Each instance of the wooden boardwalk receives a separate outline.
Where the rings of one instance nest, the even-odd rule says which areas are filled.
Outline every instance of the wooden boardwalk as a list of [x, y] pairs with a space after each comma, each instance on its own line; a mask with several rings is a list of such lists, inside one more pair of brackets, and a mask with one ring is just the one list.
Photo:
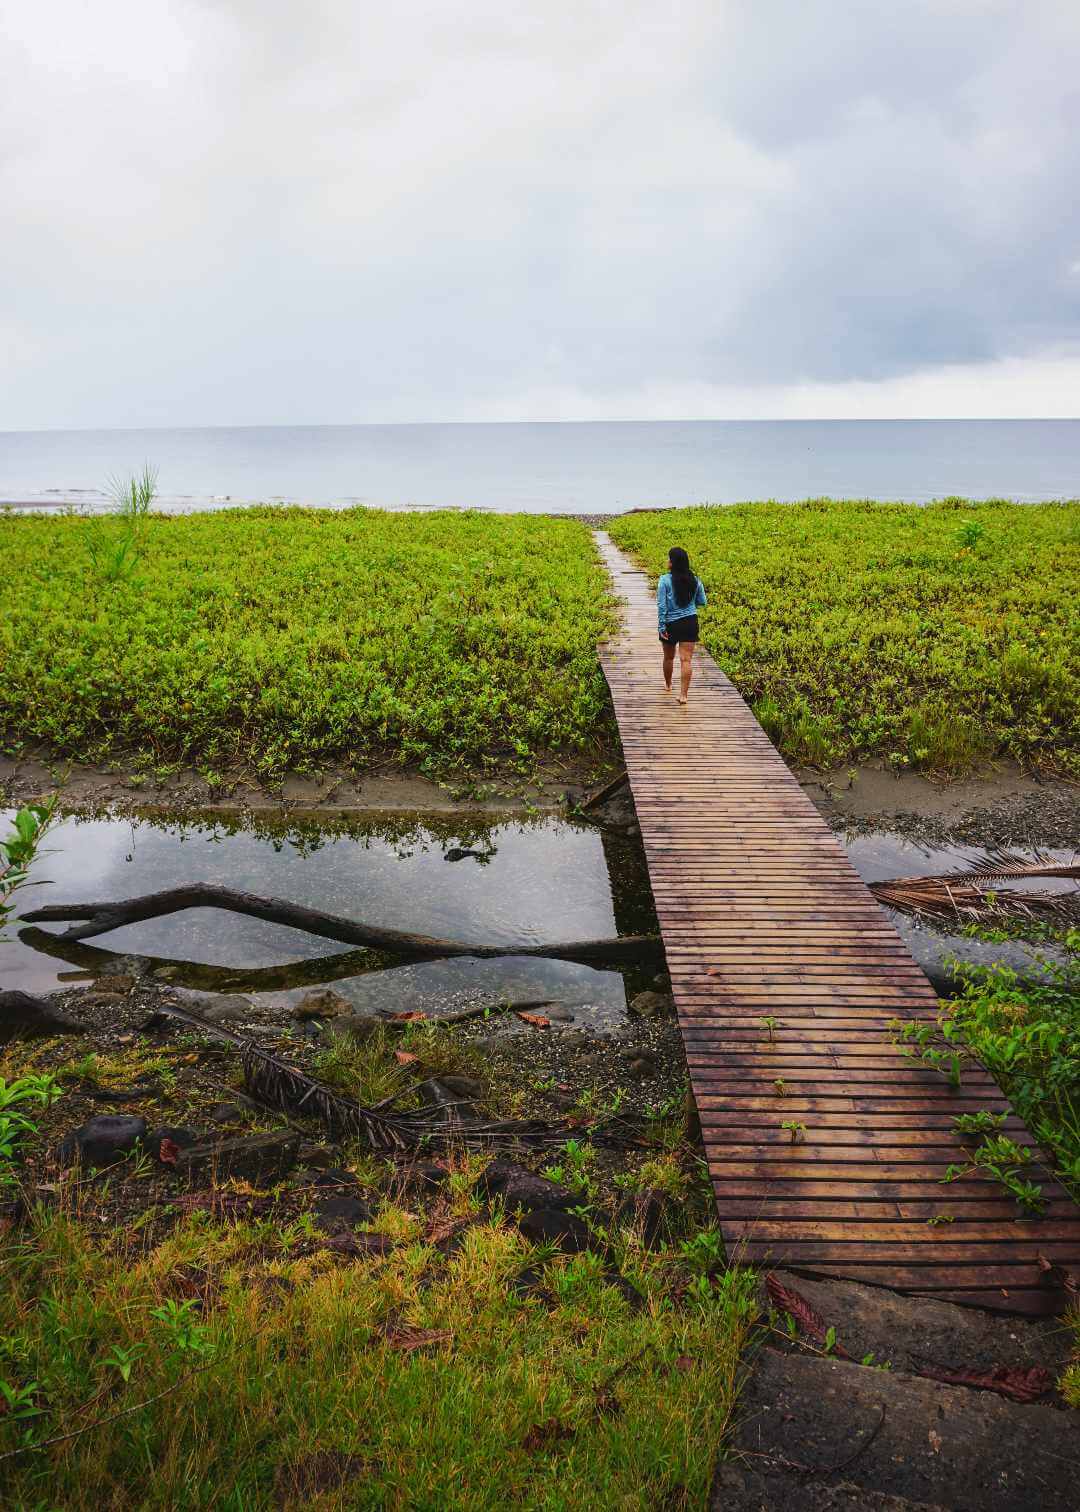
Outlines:
[[[889, 1020], [936, 1017], [936, 996], [887, 917], [732, 685], [700, 647], [688, 706], [663, 691], [653, 594], [644, 575], [599, 531], [597, 542], [626, 606], [623, 634], [601, 650], [642, 835], [723, 1235], [730, 1255], [1006, 1311], [1040, 1314], [1058, 1311], [1066, 1298], [1040, 1269], [1039, 1257], [1080, 1274], [1080, 1208], [1043, 1172], [1047, 1209], [1039, 1219], [1018, 1221], [1016, 1203], [989, 1177], [940, 1184], [949, 1163], [962, 1163], [975, 1144], [955, 1134], [954, 1115], [986, 1109], [1008, 1115], [1005, 1131], [1020, 1143], [1033, 1143], [988, 1073], [967, 1068], [956, 1091], [940, 1073], [904, 1056], [889, 1034]], [[782, 1122], [798, 1121], [806, 1131], [795, 1144]]]

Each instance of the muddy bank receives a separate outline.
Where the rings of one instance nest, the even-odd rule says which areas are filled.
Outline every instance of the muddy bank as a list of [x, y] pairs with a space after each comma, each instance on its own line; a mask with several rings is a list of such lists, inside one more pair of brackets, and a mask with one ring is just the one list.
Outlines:
[[797, 768], [795, 774], [833, 830], [852, 835], [887, 829], [931, 845], [1002, 846], [1080, 848], [1080, 785], [1024, 771], [1012, 763], [1003, 762], [985, 772], [944, 783], [910, 771], [896, 775], [878, 766], [844, 769], [829, 773]]
[[594, 752], [544, 760], [529, 779], [511, 771], [466, 774], [437, 778], [389, 759], [354, 770], [336, 768], [309, 775], [291, 774], [276, 784], [249, 772], [224, 774], [214, 781], [188, 767], [157, 776], [117, 767], [70, 763], [38, 753], [15, 757], [0, 754], [0, 806], [13, 806], [62, 790], [64, 808], [70, 811], [110, 809], [120, 813], [153, 808], [174, 813], [241, 809], [256, 812], [318, 810], [326, 813], [411, 810], [444, 813], [501, 813], [531, 806], [548, 812], [563, 806], [568, 791], [576, 794], [596, 787], [621, 768], [620, 754], [599, 747]]

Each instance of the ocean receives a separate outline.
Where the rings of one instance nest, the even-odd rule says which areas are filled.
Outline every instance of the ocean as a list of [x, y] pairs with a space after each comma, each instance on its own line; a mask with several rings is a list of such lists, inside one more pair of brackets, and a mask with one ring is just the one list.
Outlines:
[[0, 502], [25, 507], [100, 509], [109, 505], [108, 480], [152, 464], [158, 469], [160, 508], [178, 511], [277, 501], [327, 507], [460, 508], [529, 513], [614, 513], [634, 508], [825, 496], [926, 502], [946, 496], [1005, 497], [1027, 502], [1080, 496], [1080, 420], [1012, 421], [896, 421], [627, 422], [383, 425], [75, 431], [0, 432]]

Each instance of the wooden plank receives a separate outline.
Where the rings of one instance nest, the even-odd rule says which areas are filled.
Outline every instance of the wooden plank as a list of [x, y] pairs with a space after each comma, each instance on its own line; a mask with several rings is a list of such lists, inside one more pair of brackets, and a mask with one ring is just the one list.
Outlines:
[[[955, 1130], [956, 1114], [985, 1107], [1006, 1114], [1009, 1135], [1030, 1149], [1035, 1143], [988, 1074], [973, 1067], [954, 1090], [940, 1074], [901, 1052], [888, 1025], [894, 1021], [933, 1022], [938, 1000], [889, 919], [737, 693], [702, 648], [698, 653], [691, 705], [681, 710], [661, 691], [653, 598], [645, 577], [602, 536], [597, 542], [626, 606], [623, 632], [602, 647], [601, 659], [618, 721], [722, 1230], [730, 1254], [764, 1263], [783, 1262], [808, 1274], [846, 1276], [925, 1295], [1037, 1316], [1059, 1307], [1064, 1299], [1040, 1280], [1038, 1254], [1080, 1269], [1080, 1215], [1058, 1183], [1044, 1179], [1045, 1214], [1022, 1218], [1007, 1193], [985, 1175], [942, 1184], [948, 1165], [965, 1163], [974, 1145]], [[792, 1118], [806, 1124], [798, 1145], [779, 1125]]]

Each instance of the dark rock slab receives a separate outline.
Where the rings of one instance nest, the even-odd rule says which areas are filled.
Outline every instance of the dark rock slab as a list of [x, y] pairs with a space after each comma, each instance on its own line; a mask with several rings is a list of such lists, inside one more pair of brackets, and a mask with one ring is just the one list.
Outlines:
[[16, 1038], [33, 1038], [85, 1033], [90, 1027], [71, 1018], [46, 1000], [20, 991], [0, 991], [0, 1043]]
[[58, 1153], [59, 1162], [65, 1166], [78, 1164], [100, 1170], [123, 1159], [147, 1136], [147, 1124], [144, 1118], [128, 1115], [101, 1115], [91, 1119], [73, 1131], [63, 1140]]
[[176, 1161], [176, 1171], [189, 1179], [216, 1179], [222, 1181], [233, 1177], [259, 1184], [270, 1184], [282, 1178], [295, 1163], [300, 1141], [300, 1135], [287, 1131], [282, 1131], [203, 1141], [182, 1151]]
[[475, 1100], [483, 1097], [485, 1089], [482, 1082], [470, 1077], [451, 1074], [447, 1074], [438, 1077], [438, 1084], [448, 1092], [452, 1098], [468, 1100]]
[[449, 1179], [449, 1172], [446, 1167], [435, 1161], [416, 1160], [398, 1168], [398, 1176], [406, 1186], [428, 1191], [436, 1191], [445, 1186]]
[[336, 1233], [348, 1228], [353, 1228], [370, 1221], [372, 1215], [370, 1206], [366, 1201], [352, 1195], [327, 1196], [318, 1202], [313, 1210], [314, 1223], [320, 1228], [329, 1233]]
[[477, 1181], [477, 1190], [489, 1200], [502, 1199], [508, 1214], [521, 1209], [567, 1209], [578, 1200], [568, 1189], [533, 1173], [515, 1162], [498, 1158], [491, 1161]]
[[519, 1231], [530, 1243], [552, 1245], [562, 1252], [567, 1254], [580, 1253], [595, 1247], [595, 1242], [586, 1224], [574, 1215], [555, 1209], [539, 1208], [523, 1215], [518, 1224]]
[[718, 1470], [710, 1503], [715, 1512], [811, 1512], [830, 1508], [947, 1509], [951, 1512], [1060, 1512], [1075, 1508], [1080, 1445], [1080, 1429], [1073, 1415], [1048, 1406], [1014, 1404], [995, 1395], [841, 1361], [764, 1349], [758, 1356], [738, 1409], [740, 1421], [731, 1457]]
[[320, 1189], [334, 1190], [351, 1189], [360, 1190], [360, 1183], [354, 1173], [344, 1168], [331, 1166], [318, 1170], [311, 1181], [311, 1185]]
[[329, 1019], [352, 1014], [351, 1004], [343, 996], [331, 989], [319, 989], [308, 992], [293, 1008], [292, 1017], [300, 1021]]
[[[895, 1369], [907, 1370], [914, 1360], [930, 1360], [955, 1367], [982, 1369], [998, 1365], [1026, 1367], [1041, 1365], [1056, 1377], [1070, 1359], [1070, 1337], [1056, 1318], [1029, 1321], [931, 1299], [905, 1296], [888, 1290], [845, 1281], [819, 1281], [778, 1271], [777, 1279], [806, 1298], [828, 1326], [835, 1327], [838, 1341], [857, 1361], [872, 1353], [876, 1364], [890, 1362]], [[762, 1303], [767, 1306], [767, 1296], [762, 1285]]]
[[674, 1015], [675, 1009], [674, 999], [670, 994], [653, 991], [644, 991], [632, 998], [629, 1005], [631, 1012], [642, 1017], [662, 1017]]

